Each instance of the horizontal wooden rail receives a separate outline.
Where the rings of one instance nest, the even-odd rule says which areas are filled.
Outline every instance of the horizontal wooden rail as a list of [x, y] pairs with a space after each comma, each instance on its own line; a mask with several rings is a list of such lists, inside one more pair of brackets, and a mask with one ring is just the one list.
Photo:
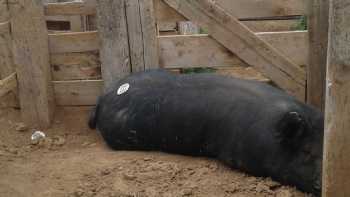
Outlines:
[[2, 80], [0, 80], [0, 97], [4, 96], [5, 95], [16, 88], [17, 86], [17, 78], [16, 73], [14, 73], [10, 75]]
[[45, 14], [50, 16], [61, 15], [91, 15], [96, 14], [96, 5], [92, 4], [88, 4], [84, 2], [66, 2], [62, 3], [49, 3], [45, 5]]
[[99, 44], [98, 35], [96, 31], [91, 31], [89, 32], [81, 32], [65, 33], [49, 34], [49, 41], [50, 53], [57, 53], [78, 52], [82, 52], [99, 50]]
[[[158, 37], [160, 49], [160, 60], [161, 66], [167, 68], [192, 67], [225, 66], [240, 65], [244, 64], [237, 56], [233, 54], [220, 44], [207, 35], [188, 35], [162, 36]], [[259, 37], [268, 42], [282, 53], [289, 57], [293, 62], [299, 65], [307, 65], [308, 59], [308, 33], [305, 31], [290, 31], [288, 32], [266, 32], [256, 33]], [[70, 53], [95, 51], [99, 50], [98, 32], [95, 31], [91, 32], [80, 32], [70, 33], [50, 34], [49, 36], [50, 52], [56, 55], [62, 53]], [[64, 65], [64, 59], [60, 60], [58, 55], [56, 58], [56, 65]]]
[[[218, 5], [225, 8], [230, 13], [237, 17], [242, 19], [251, 18], [269, 17], [269, 18], [277, 16], [287, 16], [306, 15], [307, 13], [306, 3], [302, 0], [289, 0], [281, 1], [271, 0], [267, 0], [259, 2], [243, 0], [237, 0], [233, 1], [229, 0], [217, 0]], [[92, 1], [90, 0], [89, 3], [83, 2], [73, 2], [53, 3], [49, 3], [45, 5], [45, 15], [91, 15], [96, 14], [96, 1]], [[160, 20], [169, 19], [175, 19], [184, 18], [179, 16], [180, 14], [176, 13], [169, 8], [162, 0], [156, 0], [156, 10], [157, 16]]]

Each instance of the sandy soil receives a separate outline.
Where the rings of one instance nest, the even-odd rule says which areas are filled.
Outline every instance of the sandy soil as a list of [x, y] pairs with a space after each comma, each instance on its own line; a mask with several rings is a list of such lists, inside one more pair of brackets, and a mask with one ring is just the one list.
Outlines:
[[12, 109], [0, 109], [0, 196], [7, 197], [95, 197], [150, 197], [157, 196], [172, 197], [197, 196], [210, 197], [214, 196], [221, 197], [231, 196], [236, 197], [268, 196], [279, 197], [306, 197], [307, 195], [301, 193], [292, 188], [286, 187], [267, 179], [257, 178], [229, 169], [218, 162], [202, 158], [194, 158], [155, 152], [137, 152], [113, 151], [106, 147], [98, 133], [87, 128], [86, 123], [89, 108], [58, 108], [53, 128], [44, 131], [48, 137], [36, 144], [32, 144], [30, 137], [34, 130], [24, 128], [20, 124], [19, 111]]

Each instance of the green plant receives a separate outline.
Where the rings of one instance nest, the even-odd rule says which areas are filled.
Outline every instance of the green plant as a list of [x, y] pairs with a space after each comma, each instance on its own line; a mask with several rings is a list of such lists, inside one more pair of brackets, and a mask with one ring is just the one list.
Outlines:
[[297, 24], [295, 28], [297, 30], [301, 30], [299, 31], [303, 30], [307, 30], [308, 26], [307, 21], [307, 17], [305, 16], [301, 16], [300, 19], [299, 19]]

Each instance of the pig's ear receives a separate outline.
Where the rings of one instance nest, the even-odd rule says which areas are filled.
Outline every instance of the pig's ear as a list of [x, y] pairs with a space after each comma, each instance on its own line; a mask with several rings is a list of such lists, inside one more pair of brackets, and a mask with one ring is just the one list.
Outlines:
[[307, 126], [307, 124], [304, 118], [297, 112], [287, 112], [279, 122], [276, 129], [277, 129], [276, 137], [279, 138], [281, 144], [284, 146], [292, 148], [297, 148], [300, 144], [300, 140], [304, 137], [305, 137], [308, 131]]

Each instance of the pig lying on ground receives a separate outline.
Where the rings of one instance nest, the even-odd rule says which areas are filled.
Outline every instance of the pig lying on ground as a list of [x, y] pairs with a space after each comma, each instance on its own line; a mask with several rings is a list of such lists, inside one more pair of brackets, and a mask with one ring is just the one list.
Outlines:
[[300, 102], [278, 89], [262, 83], [220, 76], [213, 74], [174, 75], [162, 70], [157, 70], [134, 74], [112, 85], [104, 95], [100, 96], [95, 109], [92, 113], [89, 123], [90, 128], [98, 128], [107, 144], [115, 150], [154, 150], [187, 155], [216, 158], [233, 168], [241, 170], [255, 176], [270, 177], [284, 184], [295, 186], [303, 191], [320, 196], [323, 134], [323, 116], [321, 112]]

